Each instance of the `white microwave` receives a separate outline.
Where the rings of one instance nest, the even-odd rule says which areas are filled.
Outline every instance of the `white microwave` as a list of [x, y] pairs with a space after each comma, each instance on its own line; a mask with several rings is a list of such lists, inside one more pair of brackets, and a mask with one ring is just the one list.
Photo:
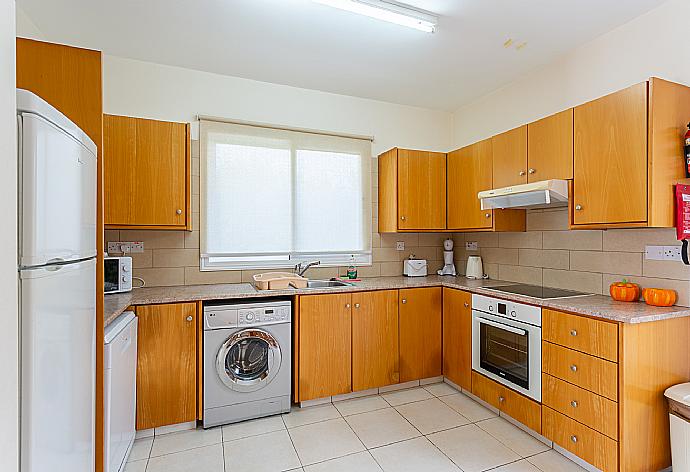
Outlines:
[[132, 258], [127, 256], [120, 257], [108, 257], [104, 258], [104, 293], [115, 293], [128, 292], [132, 290]]

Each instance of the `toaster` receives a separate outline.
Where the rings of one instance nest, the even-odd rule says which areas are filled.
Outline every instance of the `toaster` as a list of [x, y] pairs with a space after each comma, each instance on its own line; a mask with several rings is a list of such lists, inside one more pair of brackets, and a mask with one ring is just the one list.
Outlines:
[[427, 261], [423, 259], [414, 259], [410, 258], [405, 260], [404, 261], [403, 275], [411, 277], [416, 277], [427, 276]]

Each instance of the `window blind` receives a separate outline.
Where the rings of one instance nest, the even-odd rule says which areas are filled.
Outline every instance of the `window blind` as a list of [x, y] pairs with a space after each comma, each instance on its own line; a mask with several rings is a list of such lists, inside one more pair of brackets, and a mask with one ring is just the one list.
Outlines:
[[202, 270], [213, 270], [288, 267], [304, 261], [318, 259], [325, 265], [371, 264], [371, 144], [368, 140], [204, 120], [200, 120], [201, 187], [200, 192], [200, 238]]

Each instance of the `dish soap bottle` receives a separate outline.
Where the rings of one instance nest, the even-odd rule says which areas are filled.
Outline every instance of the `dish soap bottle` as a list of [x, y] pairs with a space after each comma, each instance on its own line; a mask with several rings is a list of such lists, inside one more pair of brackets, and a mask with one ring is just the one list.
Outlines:
[[349, 266], [348, 265], [347, 274], [348, 279], [356, 279], [357, 277], [357, 269], [354, 263], [354, 257], [353, 257]]

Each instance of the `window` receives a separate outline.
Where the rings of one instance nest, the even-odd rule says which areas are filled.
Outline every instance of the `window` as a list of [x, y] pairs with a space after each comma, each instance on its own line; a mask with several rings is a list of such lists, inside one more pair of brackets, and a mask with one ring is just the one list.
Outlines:
[[200, 126], [201, 152], [201, 270], [255, 269], [290, 267], [300, 262], [318, 259], [324, 265], [371, 264], [371, 144], [369, 140], [202, 120]]

